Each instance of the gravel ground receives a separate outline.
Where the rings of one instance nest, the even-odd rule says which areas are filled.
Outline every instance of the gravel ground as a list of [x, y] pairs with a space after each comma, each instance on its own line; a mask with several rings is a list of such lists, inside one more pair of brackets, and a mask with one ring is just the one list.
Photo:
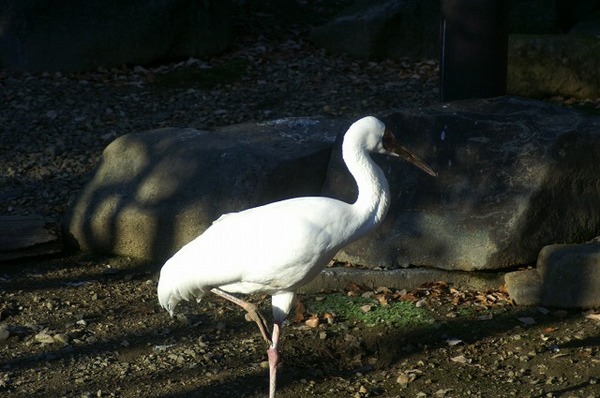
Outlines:
[[[0, 278], [0, 394], [15, 397], [262, 397], [267, 392], [266, 346], [254, 324], [245, 321], [240, 308], [209, 294], [199, 305], [185, 303], [173, 319], [156, 304], [156, 266], [116, 258], [78, 255], [40, 262], [34, 261], [3, 269]], [[372, 299], [359, 309], [368, 313], [398, 303], [406, 303], [400, 323], [389, 321], [372, 324], [341, 314], [338, 306], [328, 311], [310, 309], [312, 303], [331, 298], [331, 294], [301, 295], [302, 303], [284, 330], [281, 349], [283, 360], [279, 370], [279, 397], [297, 398], [309, 396], [330, 397], [600, 397], [600, 313], [514, 307], [503, 292], [463, 292], [441, 283], [408, 292], [383, 289], [371, 292], [352, 287], [342, 295]], [[250, 299], [268, 313], [268, 297], [253, 295]]]
[[[102, 149], [116, 137], [131, 132], [167, 126], [188, 126], [199, 128], [292, 116], [325, 115], [353, 118], [390, 111], [397, 108], [421, 106], [437, 102], [437, 61], [429, 60], [360, 61], [323, 52], [307, 43], [308, 25], [264, 13], [254, 13], [238, 28], [247, 30], [230, 52], [214, 57], [148, 67], [135, 66], [77, 74], [18, 74], [0, 71], [0, 214], [40, 214], [56, 226], [66, 209], [70, 197], [86, 182], [97, 165]], [[179, 315], [172, 319], [157, 305], [155, 292], [158, 264], [141, 264], [128, 259], [77, 254], [5, 264], [0, 269], [0, 395], [15, 397], [187, 397], [258, 397], [267, 394], [266, 348], [253, 324], [245, 322], [240, 309], [209, 296], [199, 305], [183, 306]], [[378, 324], [374, 326], [337, 316], [327, 323], [325, 314], [301, 310], [284, 331], [279, 389], [281, 397], [321, 396], [326, 397], [556, 397], [600, 397], [600, 322], [595, 312], [513, 307], [503, 292], [460, 292], [442, 284], [408, 292], [386, 292], [389, 302], [407, 302], [427, 312], [432, 321], [424, 324]], [[372, 296], [383, 294], [350, 289], [343, 294]], [[250, 297], [268, 312], [266, 297]], [[315, 295], [302, 297], [306, 302], [323, 298]]]

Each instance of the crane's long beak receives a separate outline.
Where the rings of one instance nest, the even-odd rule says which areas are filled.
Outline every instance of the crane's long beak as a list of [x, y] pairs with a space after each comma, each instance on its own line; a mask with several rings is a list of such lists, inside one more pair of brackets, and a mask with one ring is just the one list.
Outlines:
[[425, 172], [429, 174], [434, 177], [437, 177], [438, 174], [434, 171], [423, 161], [415, 154], [406, 148], [397, 141], [394, 135], [390, 131], [386, 129], [384, 134], [383, 141], [384, 148], [388, 151], [401, 157], [405, 159]]

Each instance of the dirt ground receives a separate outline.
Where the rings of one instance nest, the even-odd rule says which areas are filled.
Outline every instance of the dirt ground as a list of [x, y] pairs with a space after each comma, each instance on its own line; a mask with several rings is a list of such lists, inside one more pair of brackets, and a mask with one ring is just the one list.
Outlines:
[[[129, 259], [80, 255], [3, 266], [0, 278], [0, 396], [28, 397], [263, 397], [267, 392], [266, 346], [254, 324], [245, 321], [243, 310], [219, 298], [208, 296], [200, 303], [184, 304], [173, 319], [160, 308], [156, 300], [157, 265], [142, 264]], [[374, 306], [404, 301], [425, 314], [426, 319], [402, 324], [381, 322], [374, 326], [333, 313], [332, 321], [327, 322], [325, 312], [317, 313], [301, 309], [284, 328], [281, 350], [283, 359], [279, 369], [278, 397], [517, 397], [600, 397], [600, 322], [593, 312], [514, 307], [502, 292], [463, 292], [441, 284], [398, 294], [382, 289], [377, 295], [354, 288], [341, 294], [378, 298]], [[270, 316], [268, 297], [255, 296], [250, 299], [258, 304]], [[303, 303], [325, 299], [329, 294], [300, 295]], [[307, 327], [316, 317], [321, 321], [317, 327]]]

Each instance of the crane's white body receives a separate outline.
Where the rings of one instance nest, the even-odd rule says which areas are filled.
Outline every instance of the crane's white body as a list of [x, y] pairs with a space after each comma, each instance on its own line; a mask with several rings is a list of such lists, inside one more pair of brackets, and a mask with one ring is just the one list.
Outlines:
[[343, 146], [343, 158], [357, 182], [360, 194], [354, 205], [326, 197], [303, 197], [280, 201], [236, 213], [225, 214], [213, 223], [205, 232], [189, 243], [167, 261], [161, 271], [158, 292], [160, 304], [171, 313], [180, 300], [199, 299], [214, 286], [230, 293], [266, 293], [273, 296], [273, 310], [275, 318], [282, 320], [289, 313], [295, 290], [313, 279], [342, 247], [363, 236], [383, 220], [389, 206], [389, 187], [382, 171], [370, 158], [368, 151], [387, 153], [381, 144], [384, 128], [383, 124], [373, 117], [367, 119], [381, 131], [375, 137], [365, 136], [359, 122], [355, 123], [346, 134]]
[[[236, 213], [225, 214], [213, 223], [207, 230], [176, 253], [162, 268], [158, 286], [159, 303], [171, 314], [180, 300], [201, 299], [209, 290], [244, 307], [255, 321], [264, 337], [271, 345], [268, 351], [270, 372], [270, 398], [275, 396], [276, 367], [279, 360], [277, 348], [282, 322], [291, 310], [297, 288], [311, 281], [328, 263], [342, 247], [360, 238], [381, 223], [388, 209], [390, 196], [388, 183], [382, 171], [369, 156], [369, 152], [402, 156], [431, 175], [436, 174], [417, 157], [398, 144], [382, 122], [373, 117], [366, 117], [354, 123], [345, 134], [342, 148], [343, 158], [358, 187], [358, 199], [352, 204], [325, 197], [304, 197], [280, 201]], [[252, 306], [228, 293], [266, 293], [271, 295], [274, 320], [272, 339], [267, 336], [264, 318], [258, 315]]]

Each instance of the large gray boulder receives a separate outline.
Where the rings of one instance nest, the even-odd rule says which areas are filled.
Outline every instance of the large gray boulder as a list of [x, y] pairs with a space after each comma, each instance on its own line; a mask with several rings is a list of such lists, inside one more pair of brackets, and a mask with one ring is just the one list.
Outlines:
[[78, 71], [129, 64], [141, 64], [176, 58], [197, 57], [222, 51], [231, 43], [231, 0], [204, 1], [182, 0], [137, 0], [123, 1], [115, 0], [68, 2], [60, 2], [49, 0], [7, 0], [0, 3], [0, 66], [26, 71]]
[[565, 308], [595, 308], [600, 307], [600, 246], [598, 242], [583, 244], [559, 244], [546, 246], [540, 251], [535, 269], [512, 272], [505, 275], [505, 280], [508, 292], [515, 302], [520, 305], [538, 305]]
[[85, 251], [103, 252], [159, 261], [165, 259], [202, 232], [223, 213], [237, 211], [290, 197], [319, 194], [326, 175], [327, 165], [336, 133], [350, 126], [346, 121], [304, 118], [278, 120], [267, 123], [237, 125], [208, 132], [182, 128], [167, 128], [122, 136], [110, 144], [104, 151], [100, 165], [95, 175], [72, 204], [65, 220], [64, 228], [71, 244]]
[[[407, 163], [391, 157], [376, 157], [391, 183], [392, 206], [384, 223], [373, 233], [342, 250], [335, 258], [371, 267], [424, 266], [453, 271], [496, 270], [534, 263], [541, 248], [554, 243], [586, 241], [596, 236], [600, 227], [599, 186], [594, 163], [600, 158], [600, 119], [544, 102], [512, 97], [500, 97], [495, 99], [462, 101], [419, 109], [408, 109], [383, 118], [403, 142], [423, 157], [440, 175], [435, 179]], [[169, 129], [127, 135], [116, 140], [105, 151], [100, 169], [71, 207], [66, 224], [68, 233], [80, 248], [158, 260], [165, 258], [201, 232], [222, 214], [293, 196], [314, 195], [320, 192], [350, 202], [356, 199], [356, 187], [341, 159], [340, 143], [350, 122], [318, 119], [285, 119], [265, 124], [238, 125], [212, 132], [183, 129]], [[325, 182], [326, 171], [335, 133], [339, 133]]]
[[[587, 116], [578, 112], [543, 102], [512, 97], [501, 97], [493, 99], [464, 101], [437, 105], [422, 109], [410, 109], [385, 117], [387, 126], [397, 132], [397, 137], [424, 158], [440, 176], [434, 179], [406, 162], [387, 157], [378, 160], [391, 182], [392, 205], [385, 221], [377, 231], [344, 249], [337, 255], [337, 259], [376, 267], [416, 265], [466, 271], [503, 269], [535, 262], [540, 249], [549, 244], [560, 242], [581, 242], [593, 238], [600, 229], [600, 192], [596, 164], [600, 158], [600, 118]], [[341, 138], [339, 136], [323, 194], [349, 201], [356, 197], [356, 187], [340, 157]]]

